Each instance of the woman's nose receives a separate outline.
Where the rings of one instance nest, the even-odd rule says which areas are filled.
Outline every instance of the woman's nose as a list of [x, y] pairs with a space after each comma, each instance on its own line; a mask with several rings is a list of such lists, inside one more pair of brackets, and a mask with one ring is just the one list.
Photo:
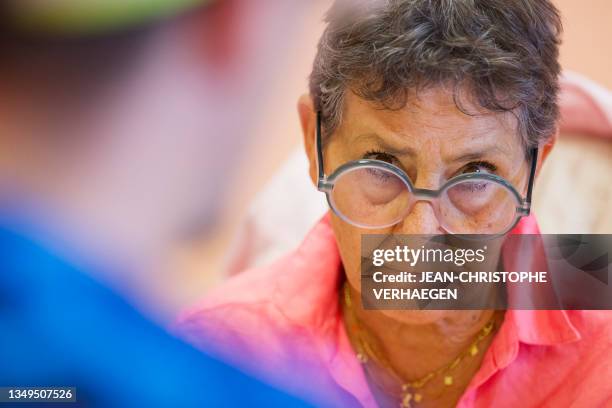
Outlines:
[[408, 214], [396, 227], [395, 234], [420, 234], [424, 235], [445, 234], [438, 219], [431, 203], [426, 201], [417, 201], [413, 206]]

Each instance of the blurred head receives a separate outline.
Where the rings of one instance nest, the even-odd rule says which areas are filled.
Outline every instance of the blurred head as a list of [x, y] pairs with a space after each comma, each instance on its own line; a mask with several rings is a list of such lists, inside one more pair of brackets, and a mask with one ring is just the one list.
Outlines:
[[[514, 0], [452, 1], [392, 0], [387, 1], [337, 1], [327, 16], [328, 25], [320, 41], [310, 80], [310, 94], [300, 99], [299, 110], [313, 182], [317, 182], [315, 141], [316, 112], [321, 112], [323, 160], [327, 176], [340, 166], [352, 160], [373, 159], [392, 164], [405, 172], [413, 186], [418, 189], [437, 190], [449, 180], [467, 173], [494, 174], [506, 180], [521, 194], [525, 195], [529, 176], [531, 147], [543, 147], [540, 160], [548, 154], [556, 136], [558, 112], [557, 102], [559, 66], [558, 51], [561, 26], [557, 9], [547, 0]], [[398, 223], [384, 228], [366, 230], [351, 224], [332, 214], [332, 223], [348, 280], [355, 289], [360, 287], [360, 240], [363, 233], [443, 234], [448, 232], [431, 202], [417, 201]], [[353, 181], [363, 186], [374, 199], [382, 200], [394, 181], [373, 172], [364, 172]], [[480, 189], [480, 185], [472, 184], [470, 189]]]
[[120, 247], [134, 246], [143, 254], [154, 254], [171, 240], [211, 230], [231, 179], [233, 164], [239, 162], [255, 113], [250, 102], [256, 97], [260, 98], [270, 69], [252, 56], [265, 56], [279, 44], [268, 39], [275, 36], [277, 27], [267, 21], [270, 10], [235, 1], [66, 1], [49, 2], [17, 1], [3, 5], [0, 76], [0, 174], [3, 196], [25, 191], [50, 208], [59, 208], [78, 224], [87, 227], [86, 235]]

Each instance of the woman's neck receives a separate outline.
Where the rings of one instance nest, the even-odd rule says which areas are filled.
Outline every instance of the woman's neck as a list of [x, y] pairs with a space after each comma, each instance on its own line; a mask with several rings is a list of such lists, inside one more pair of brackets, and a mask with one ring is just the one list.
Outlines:
[[[488, 323], [495, 321], [499, 324], [504, 315], [490, 310], [442, 311], [409, 311], [411, 318], [404, 320], [397, 313], [377, 310], [364, 310], [361, 304], [360, 293], [349, 285], [348, 289], [351, 302], [350, 312], [344, 309], [344, 318], [347, 324], [351, 313], [355, 323], [346, 325], [352, 342], [359, 341], [367, 343], [369, 349], [375, 349], [385, 361], [372, 361], [371, 365], [376, 366], [367, 374], [380, 377], [372, 382], [387, 384], [394, 382], [408, 383], [419, 380], [451, 364], [468, 349], [474, 346], [474, 342]], [[459, 398], [480, 366], [486, 349], [494, 335], [489, 335], [477, 344], [476, 353], [464, 359], [455, 367], [447, 373], [440, 373], [439, 377], [443, 377], [452, 374], [452, 386], [444, 385], [444, 378], [431, 378], [427, 385], [423, 387], [423, 393], [434, 390], [441, 390], [439, 398], [455, 402]], [[359, 327], [359, 339], [355, 339], [356, 335], [352, 329], [356, 323]], [[445, 405], [438, 398], [436, 403], [440, 406]], [[373, 360], [379, 360], [374, 356], [368, 356]], [[441, 393], [447, 393], [446, 398]]]

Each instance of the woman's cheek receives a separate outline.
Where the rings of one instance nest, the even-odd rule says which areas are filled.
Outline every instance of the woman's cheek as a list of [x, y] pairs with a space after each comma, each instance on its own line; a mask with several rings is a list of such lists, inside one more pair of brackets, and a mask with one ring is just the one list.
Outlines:
[[335, 235], [344, 268], [345, 273], [352, 286], [360, 288], [360, 269], [361, 247], [361, 230], [345, 222], [333, 213], [331, 223]]
[[362, 236], [366, 234], [391, 234], [394, 230], [390, 228], [372, 230], [359, 228], [351, 225], [341, 219], [332, 212], [331, 223], [336, 239], [343, 265], [345, 273], [350, 284], [355, 288], [360, 290], [361, 286], [361, 253], [362, 251], [361, 246]]

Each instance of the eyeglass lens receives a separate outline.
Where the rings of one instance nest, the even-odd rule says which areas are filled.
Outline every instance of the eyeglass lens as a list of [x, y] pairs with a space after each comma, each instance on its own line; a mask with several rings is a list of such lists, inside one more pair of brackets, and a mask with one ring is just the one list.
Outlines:
[[[416, 196], [409, 185], [399, 175], [388, 169], [372, 166], [352, 168], [343, 172], [336, 178], [330, 198], [335, 211], [353, 224], [369, 228], [381, 228], [395, 224], [407, 216], [415, 202], [422, 198]], [[442, 227], [448, 232], [458, 234], [495, 234], [503, 232], [513, 224], [517, 215], [517, 208], [520, 204], [514, 193], [502, 183], [492, 180], [475, 178], [450, 185], [441, 192], [439, 196], [432, 199], [437, 216]]]

